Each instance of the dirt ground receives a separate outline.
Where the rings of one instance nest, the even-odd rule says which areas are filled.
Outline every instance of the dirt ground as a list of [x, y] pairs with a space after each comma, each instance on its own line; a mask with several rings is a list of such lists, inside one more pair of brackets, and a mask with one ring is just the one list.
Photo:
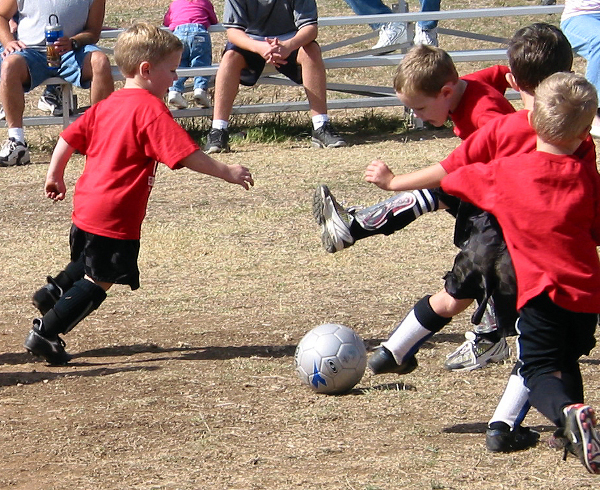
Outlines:
[[[468, 373], [449, 373], [442, 368], [444, 357], [462, 342], [471, 311], [457, 318], [418, 352], [419, 369], [405, 376], [367, 374], [348, 396], [316, 395], [300, 384], [292, 364], [295, 345], [310, 328], [325, 322], [343, 323], [359, 333], [371, 349], [384, 339], [419, 298], [442, 288], [442, 275], [453, 263], [452, 220], [444, 211], [426, 215], [399, 234], [363, 240], [342, 253], [331, 255], [321, 249], [318, 228], [310, 215], [313, 187], [323, 181], [347, 205], [376, 203], [388, 194], [362, 181], [364, 166], [374, 158], [382, 158], [398, 171], [407, 171], [441, 160], [459, 143], [450, 130], [390, 133], [378, 135], [344, 134], [351, 146], [329, 151], [310, 149], [308, 138], [273, 145], [234, 141], [234, 152], [218, 157], [226, 163], [242, 163], [252, 169], [257, 185], [249, 192], [189, 171], [160, 168], [143, 229], [140, 263], [142, 286], [137, 292], [114, 286], [101, 308], [64, 337], [74, 359], [67, 367], [51, 367], [25, 353], [22, 345], [36, 312], [29, 302], [33, 292], [67, 263], [71, 202], [52, 204], [41, 193], [49, 155], [34, 148], [32, 166], [0, 169], [0, 289], [5, 294], [0, 324], [0, 489], [247, 489], [418, 490], [458, 489], [598, 489], [598, 478], [588, 475], [578, 460], [548, 448], [545, 442], [554, 428], [533, 409], [525, 421], [543, 434], [538, 447], [509, 455], [487, 453], [483, 434], [513, 365], [509, 362]], [[600, 406], [599, 350], [581, 362], [589, 404]], [[108, 23], [121, 25], [141, 13], [134, 2], [108, 17]], [[74, 157], [67, 170], [70, 191], [82, 168], [82, 157]], [[340, 0], [327, 5], [324, 14], [350, 13]], [[165, 7], [154, 1], [148, 7], [153, 18]], [[335, 122], [351, 115], [341, 111], [332, 114]]]

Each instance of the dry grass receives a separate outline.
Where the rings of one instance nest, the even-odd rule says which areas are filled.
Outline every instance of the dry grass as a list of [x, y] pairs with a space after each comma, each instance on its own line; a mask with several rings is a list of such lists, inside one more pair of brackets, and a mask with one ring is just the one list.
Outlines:
[[[48, 273], [56, 273], [67, 261], [70, 203], [52, 204], [41, 195], [48, 154], [41, 150], [34, 154], [35, 165], [0, 171], [0, 245], [3, 255], [0, 282], [5, 297], [0, 329], [0, 489], [109, 489], [436, 489], [593, 489], [598, 484], [573, 457], [562, 463], [559, 454], [541, 444], [533, 450], [507, 455], [486, 453], [483, 433], [512, 366], [508, 363], [469, 373], [448, 373], [441, 368], [444, 356], [460, 343], [469, 318], [463, 314], [419, 351], [419, 370], [407, 376], [366, 376], [350, 395], [337, 397], [316, 396], [300, 385], [293, 368], [293, 347], [310, 327], [331, 320], [353, 327], [372, 346], [377, 344], [424, 294], [437, 291], [456, 251], [451, 247], [452, 221], [444, 212], [426, 216], [400, 234], [364, 240], [340, 254], [324, 254], [310, 213], [312, 189], [322, 181], [349, 204], [371, 204], [387, 195], [362, 181], [363, 166], [376, 156], [403, 172], [443, 159], [458, 143], [450, 131], [371, 135], [346, 134], [353, 146], [331, 151], [310, 150], [307, 140], [292, 140], [271, 145], [239, 141], [233, 153], [221, 156], [226, 163], [242, 163], [252, 168], [257, 184], [250, 192], [186, 171], [160, 169], [143, 230], [141, 259], [142, 288], [134, 293], [115, 286], [100, 309], [65, 337], [75, 358], [69, 367], [48, 367], [23, 353], [22, 343], [35, 312], [28, 299]], [[127, 22], [140, 16], [158, 22], [165, 2], [109, 3], [108, 23]], [[599, 405], [598, 354], [583, 362], [589, 402]], [[526, 421], [548, 437], [552, 428], [533, 410]], [[82, 168], [82, 157], [76, 157], [67, 169], [70, 190]], [[337, 0], [320, 8], [323, 15], [349, 11]], [[334, 115], [339, 121], [356, 114], [342, 111]], [[498, 21], [498, 31], [514, 28]]]

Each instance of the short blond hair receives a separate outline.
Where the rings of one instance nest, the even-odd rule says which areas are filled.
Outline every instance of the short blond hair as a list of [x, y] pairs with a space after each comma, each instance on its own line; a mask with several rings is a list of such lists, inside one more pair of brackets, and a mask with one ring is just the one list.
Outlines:
[[457, 83], [459, 76], [453, 61], [449, 54], [441, 48], [427, 45], [416, 45], [408, 51], [397, 68], [393, 83], [395, 91], [409, 96], [421, 94], [434, 97], [438, 95], [445, 84], [450, 82]]
[[140, 22], [133, 25], [124, 31], [118, 36], [114, 51], [115, 61], [120, 70], [125, 77], [132, 77], [142, 62], [156, 63], [162, 61], [169, 55], [174, 52], [183, 50], [183, 46], [180, 40], [169, 30], [163, 29], [146, 22]]
[[598, 97], [595, 87], [581, 75], [570, 73], [560, 72], [552, 75], [540, 83], [535, 92], [534, 104], [531, 116], [531, 125], [541, 139], [546, 142], [556, 144], [567, 143], [577, 138], [589, 128], [598, 110]]

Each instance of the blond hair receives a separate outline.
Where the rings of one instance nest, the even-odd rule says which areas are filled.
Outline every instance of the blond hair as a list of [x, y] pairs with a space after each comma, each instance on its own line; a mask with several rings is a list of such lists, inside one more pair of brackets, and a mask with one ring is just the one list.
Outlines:
[[445, 84], [450, 82], [456, 83], [459, 77], [453, 61], [448, 53], [440, 48], [427, 45], [417, 45], [410, 49], [398, 66], [393, 83], [395, 91], [406, 95], [417, 95], [422, 94], [434, 97], [438, 95]]
[[169, 30], [163, 29], [146, 22], [140, 22], [133, 25], [124, 31], [118, 36], [114, 51], [115, 61], [120, 70], [125, 77], [132, 77], [135, 73], [141, 63], [146, 61], [152, 63], [160, 62], [172, 53], [184, 49], [181, 41]]
[[567, 143], [577, 138], [589, 128], [598, 109], [598, 97], [594, 86], [581, 75], [570, 73], [560, 72], [552, 75], [540, 83], [535, 92], [534, 104], [531, 116], [531, 125], [541, 139], [547, 142], [556, 144]]

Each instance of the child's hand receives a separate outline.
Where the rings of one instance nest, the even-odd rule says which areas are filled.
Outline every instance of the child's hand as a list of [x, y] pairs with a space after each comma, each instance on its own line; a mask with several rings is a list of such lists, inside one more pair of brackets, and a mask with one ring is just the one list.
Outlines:
[[45, 187], [46, 197], [51, 199], [55, 201], [64, 200], [66, 193], [66, 187], [63, 178], [53, 178], [48, 176], [46, 180]]
[[379, 187], [385, 190], [390, 190], [390, 184], [395, 175], [383, 161], [379, 160], [374, 160], [367, 166], [365, 173], [365, 181], [376, 184]]
[[229, 176], [225, 178], [226, 181], [235, 184], [239, 184], [247, 190], [254, 185], [254, 181], [250, 172], [247, 168], [237, 164], [228, 166]]

